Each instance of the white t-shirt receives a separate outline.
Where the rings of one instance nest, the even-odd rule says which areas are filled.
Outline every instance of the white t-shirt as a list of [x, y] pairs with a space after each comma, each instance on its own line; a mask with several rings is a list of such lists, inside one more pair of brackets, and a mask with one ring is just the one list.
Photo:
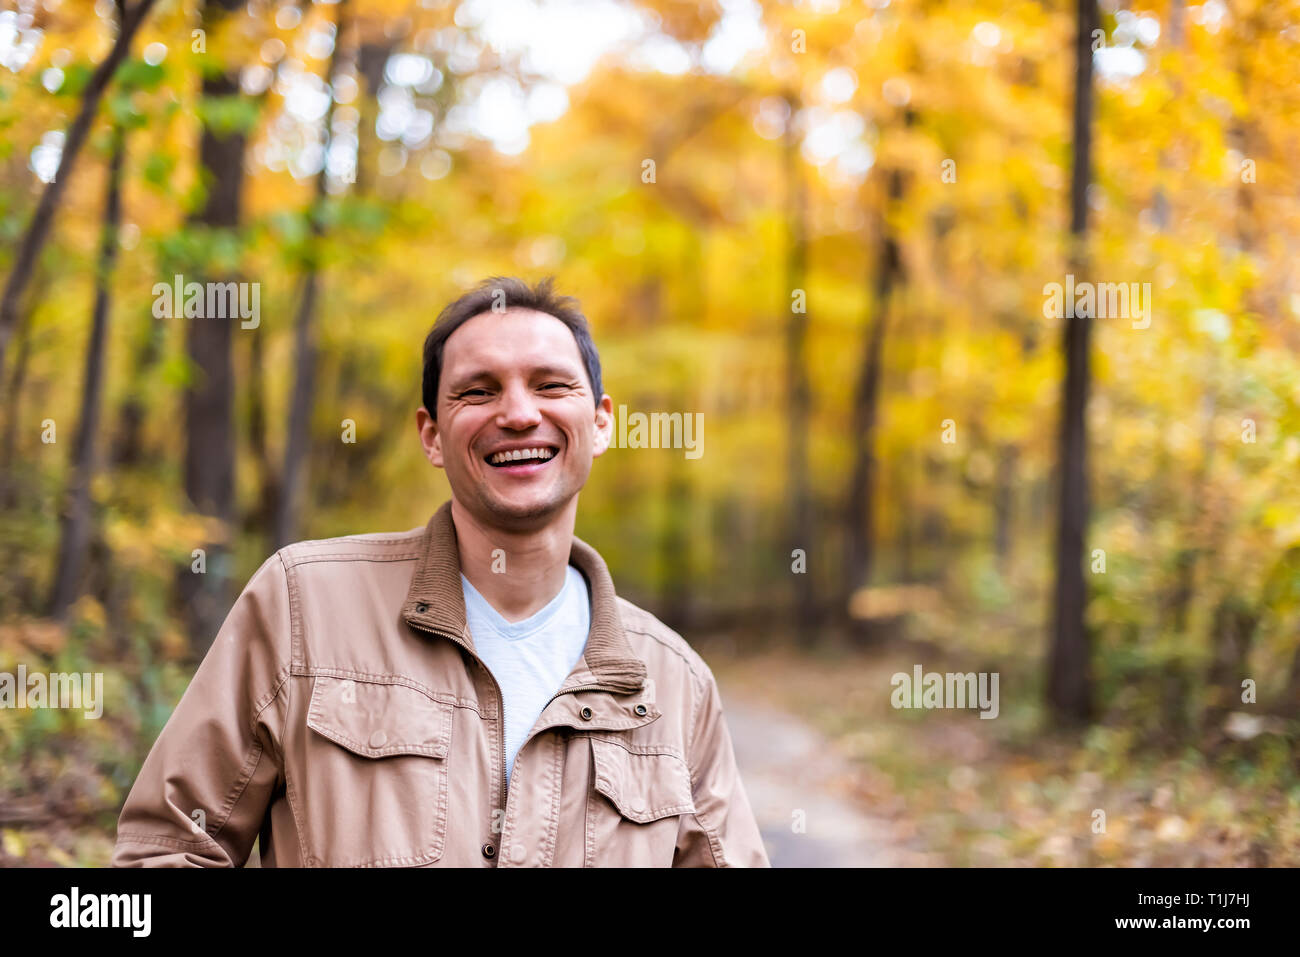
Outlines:
[[569, 564], [563, 589], [544, 607], [526, 620], [512, 623], [503, 618], [462, 574], [461, 579], [469, 629], [475, 650], [500, 685], [504, 699], [507, 782], [515, 756], [543, 710], [577, 664], [586, 645], [590, 624], [589, 591], [583, 574]]

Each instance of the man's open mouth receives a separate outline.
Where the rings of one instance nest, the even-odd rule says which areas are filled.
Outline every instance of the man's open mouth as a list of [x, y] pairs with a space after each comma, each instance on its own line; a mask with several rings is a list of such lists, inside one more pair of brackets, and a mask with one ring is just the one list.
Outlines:
[[511, 466], [541, 464], [555, 457], [557, 450], [549, 445], [528, 448], [496, 452], [485, 457], [485, 461], [490, 465], [498, 468]]

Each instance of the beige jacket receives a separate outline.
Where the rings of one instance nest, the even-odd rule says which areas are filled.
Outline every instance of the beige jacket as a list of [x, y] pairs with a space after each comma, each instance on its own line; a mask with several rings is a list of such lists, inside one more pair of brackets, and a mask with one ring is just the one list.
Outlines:
[[575, 537], [569, 558], [591, 585], [591, 628], [583, 656], [541, 715], [517, 754], [507, 790], [501, 696], [498, 685], [475, 651], [466, 623], [455, 531], [448, 502], [422, 527], [404, 533], [362, 535], [292, 544], [268, 559], [248, 583], [148, 757], [121, 811], [113, 866], [243, 866], [259, 835], [262, 866], [768, 866], [768, 859], [737, 768], [714, 677], [700, 656], [655, 617], [618, 597], [598, 552]]

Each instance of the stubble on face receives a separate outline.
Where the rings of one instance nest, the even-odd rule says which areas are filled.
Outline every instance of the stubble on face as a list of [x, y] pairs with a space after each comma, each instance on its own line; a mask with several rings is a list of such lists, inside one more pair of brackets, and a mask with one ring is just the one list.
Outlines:
[[[555, 317], [530, 310], [512, 309], [503, 314], [483, 313], [462, 325], [446, 340], [439, 386], [438, 419], [442, 458], [454, 496], [477, 521], [505, 530], [525, 533], [547, 526], [566, 511], [576, 512], [577, 496], [588, 478], [595, 453], [593, 428], [596, 404], [572, 331]], [[518, 447], [522, 444], [552, 446], [557, 454], [531, 474], [497, 468], [485, 459], [500, 446]]]
[[582, 485], [570, 489], [566, 487], [553, 487], [546, 498], [528, 503], [514, 502], [504, 496], [494, 493], [486, 484], [472, 482], [469, 486], [471, 501], [467, 501], [463, 493], [459, 496], [467, 509], [477, 517], [487, 519], [492, 526], [514, 532], [530, 532], [546, 526], [571, 502], [576, 506], [576, 499]]

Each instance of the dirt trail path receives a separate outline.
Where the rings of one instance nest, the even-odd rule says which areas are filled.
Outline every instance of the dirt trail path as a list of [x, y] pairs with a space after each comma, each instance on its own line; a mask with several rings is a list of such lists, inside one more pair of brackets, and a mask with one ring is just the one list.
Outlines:
[[734, 690], [721, 690], [724, 710], [743, 780], [774, 867], [896, 867], [912, 863], [910, 854], [896, 842], [889, 821], [871, 816], [849, 797], [847, 787], [854, 772], [823, 735], [798, 718]]

